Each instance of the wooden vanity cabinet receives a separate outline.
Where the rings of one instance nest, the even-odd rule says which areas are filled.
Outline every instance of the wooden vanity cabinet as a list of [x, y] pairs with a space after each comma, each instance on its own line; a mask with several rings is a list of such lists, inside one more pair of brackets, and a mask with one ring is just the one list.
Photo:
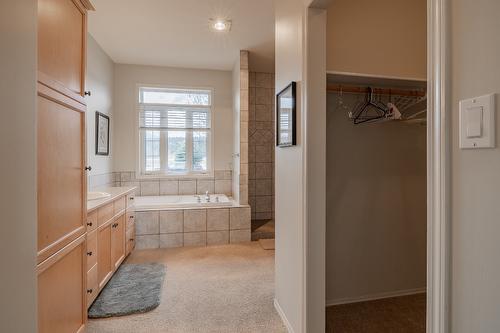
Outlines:
[[128, 197], [132, 195], [128, 193], [119, 196], [107, 203], [105, 203], [89, 212], [88, 216], [94, 216], [98, 226], [96, 230], [91, 232], [87, 231], [87, 244], [96, 248], [95, 267], [91, 260], [91, 256], [87, 257], [87, 286], [88, 292], [92, 294], [87, 296], [87, 308], [91, 305], [99, 293], [105, 286], [130, 252], [131, 248], [127, 246], [128, 214], [133, 211], [131, 207], [127, 207]]
[[98, 285], [100, 290], [107, 282], [111, 276], [114, 267], [112, 263], [111, 252], [111, 233], [112, 235], [111, 227], [111, 222], [98, 229], [98, 261], [97, 259]]
[[119, 217], [118, 217], [112, 225], [111, 236], [111, 256], [114, 269], [117, 269], [125, 257], [125, 242], [126, 244], [125, 237], [125, 214], [123, 214]]

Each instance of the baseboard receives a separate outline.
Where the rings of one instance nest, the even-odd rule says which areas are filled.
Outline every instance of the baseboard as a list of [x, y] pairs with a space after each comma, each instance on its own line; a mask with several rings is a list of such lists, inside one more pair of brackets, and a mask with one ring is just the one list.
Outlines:
[[280, 317], [286, 328], [289, 333], [294, 333], [294, 329], [292, 327], [285, 314], [276, 298], [274, 298], [274, 306]]
[[368, 295], [350, 298], [346, 298], [330, 300], [326, 300], [326, 307], [331, 306], [345, 304], [362, 302], [388, 298], [403, 296], [425, 293], [428, 288], [424, 287], [422, 288], [410, 289], [391, 292], [387, 292]]

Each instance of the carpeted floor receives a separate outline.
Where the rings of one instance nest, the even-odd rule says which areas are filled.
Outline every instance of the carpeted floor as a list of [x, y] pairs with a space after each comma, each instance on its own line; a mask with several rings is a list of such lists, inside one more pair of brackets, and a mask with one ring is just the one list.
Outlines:
[[426, 294], [417, 294], [408, 296], [398, 297], [366, 302], [347, 304], [328, 307], [326, 310], [326, 333], [424, 333], [426, 325]]
[[158, 333], [162, 332], [183, 333], [199, 332], [208, 333], [280, 333], [286, 331], [273, 305], [274, 285], [274, 251], [263, 250], [258, 242], [208, 247], [146, 250], [134, 251], [128, 259], [126, 263], [137, 263], [156, 262], [166, 264], [168, 268], [159, 307], [147, 313], [109, 319], [89, 320], [86, 333]]

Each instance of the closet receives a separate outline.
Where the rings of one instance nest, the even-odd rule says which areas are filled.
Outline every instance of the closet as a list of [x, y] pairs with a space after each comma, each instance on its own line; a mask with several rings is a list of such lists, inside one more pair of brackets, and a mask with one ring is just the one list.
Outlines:
[[38, 94], [37, 111], [37, 159], [38, 243], [37, 264], [38, 284], [38, 322], [39, 332], [82, 332], [86, 319], [86, 230], [85, 113], [86, 109], [84, 88], [85, 78], [87, 19], [87, 10], [93, 10], [92, 5], [86, 0], [38, 0], [38, 69], [37, 90]]
[[[370, 327], [365, 332], [381, 332], [385, 329], [394, 331], [419, 332], [425, 324], [426, 259], [426, 80], [393, 79], [342, 74], [329, 74], [327, 85], [327, 158], [326, 289], [328, 328], [334, 332], [348, 332], [347, 327]], [[357, 314], [361, 318], [353, 321]]]

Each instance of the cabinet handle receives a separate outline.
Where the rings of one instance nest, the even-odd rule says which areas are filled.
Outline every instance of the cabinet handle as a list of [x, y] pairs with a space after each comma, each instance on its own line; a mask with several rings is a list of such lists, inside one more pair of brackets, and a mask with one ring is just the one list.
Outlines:
[[91, 227], [93, 224], [92, 222], [87, 222], [87, 226]]
[[86, 166], [85, 169], [87, 171], [91, 171], [92, 169], [92, 167], [90, 166]]
[[87, 293], [91, 294], [93, 291], [93, 289], [87, 289]]
[[134, 200], [134, 197], [130, 197], [129, 200]]
[[88, 257], [89, 256], [92, 256], [93, 252], [91, 251], [87, 252]]
[[130, 241], [134, 241], [134, 238], [131, 238]]
[[132, 215], [129, 217], [132, 219], [135, 217]]
[[91, 91], [85, 91], [84, 94], [84, 96], [91, 96]]
[[111, 226], [114, 228], [116, 228], [118, 225], [118, 223], [115, 223]]

